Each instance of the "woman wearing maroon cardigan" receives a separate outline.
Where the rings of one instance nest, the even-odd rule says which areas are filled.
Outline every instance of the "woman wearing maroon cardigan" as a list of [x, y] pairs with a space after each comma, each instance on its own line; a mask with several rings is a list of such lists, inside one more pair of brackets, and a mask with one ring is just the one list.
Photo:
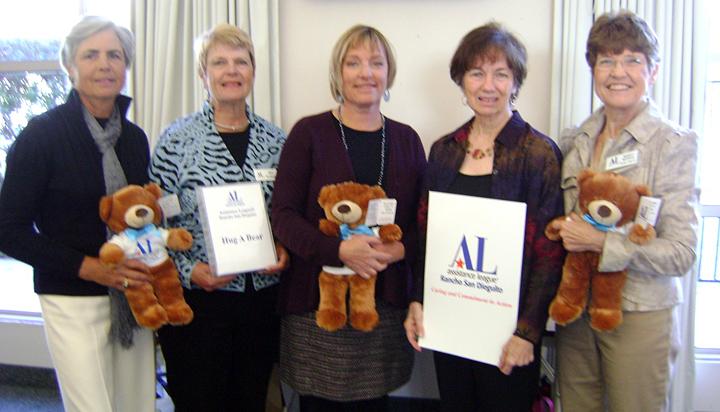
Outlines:
[[[407, 309], [417, 238], [415, 216], [426, 163], [424, 151], [417, 133], [408, 126], [386, 118], [380, 111], [381, 98], [387, 99], [396, 69], [392, 50], [383, 35], [371, 27], [355, 26], [342, 35], [333, 51], [330, 83], [333, 95], [339, 105], [337, 109], [301, 119], [292, 129], [281, 156], [273, 199], [272, 216], [274, 233], [291, 253], [291, 268], [282, 276], [279, 303], [282, 315], [280, 364], [282, 380], [300, 393], [301, 411], [330, 410], [384, 410], [388, 393], [405, 383], [410, 377], [413, 355], [410, 345], [405, 341], [402, 323]], [[396, 222], [404, 231], [402, 242], [383, 244], [375, 237], [356, 235], [347, 240], [325, 236], [318, 228], [318, 221], [325, 216], [317, 201], [321, 186], [346, 181], [381, 185], [389, 197], [397, 200]], [[323, 265], [338, 266], [346, 265], [363, 277], [377, 276], [376, 299], [380, 322], [372, 332], [361, 332], [348, 326], [335, 332], [328, 332], [315, 325], [315, 312], [319, 303], [318, 275]]]

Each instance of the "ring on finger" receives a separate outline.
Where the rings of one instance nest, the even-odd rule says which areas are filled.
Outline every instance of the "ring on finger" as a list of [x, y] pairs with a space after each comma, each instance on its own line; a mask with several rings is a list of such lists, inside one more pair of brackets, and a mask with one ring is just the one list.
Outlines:
[[125, 278], [124, 279], [122, 284], [123, 288], [127, 289], [129, 286], [129, 279]]

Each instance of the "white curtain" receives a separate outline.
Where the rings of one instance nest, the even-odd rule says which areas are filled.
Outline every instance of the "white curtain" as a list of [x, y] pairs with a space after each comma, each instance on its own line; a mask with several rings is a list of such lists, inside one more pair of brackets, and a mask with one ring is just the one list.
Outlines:
[[554, 0], [553, 42], [553, 67], [551, 84], [550, 135], [553, 139], [558, 139], [561, 131], [565, 128], [579, 123], [589, 116], [591, 109], [593, 92], [591, 86], [591, 71], [585, 60], [585, 55], [587, 35], [593, 22], [592, 0]]
[[[551, 133], [557, 137], [560, 130], [581, 121], [601, 104], [597, 97], [592, 97], [592, 104], [588, 105], [587, 96], [592, 96], [592, 85], [589, 70], [584, 58], [585, 44], [590, 27], [595, 18], [606, 12], [628, 9], [641, 17], [655, 30], [659, 40], [661, 61], [657, 81], [651, 92], [651, 96], [670, 120], [699, 131], [702, 127], [705, 80], [705, 47], [700, 34], [704, 33], [700, 13], [702, 9], [700, 0], [555, 0], [554, 58], [556, 63], [552, 83]], [[682, 347], [675, 366], [675, 377], [671, 393], [671, 410], [677, 412], [692, 411], [694, 391], [694, 334], [696, 275], [695, 270], [690, 275], [683, 277], [685, 302], [678, 309]]]
[[207, 96], [198, 75], [194, 44], [196, 38], [219, 23], [228, 23], [236, 25], [249, 33], [255, 46], [256, 69], [254, 91], [248, 102], [256, 113], [274, 123], [280, 122], [279, 89], [278, 17], [278, 0], [134, 0], [132, 4], [131, 28], [136, 37], [137, 52], [129, 83], [134, 100], [132, 116], [135, 122], [147, 132], [152, 147], [163, 129], [172, 121], [197, 110]]

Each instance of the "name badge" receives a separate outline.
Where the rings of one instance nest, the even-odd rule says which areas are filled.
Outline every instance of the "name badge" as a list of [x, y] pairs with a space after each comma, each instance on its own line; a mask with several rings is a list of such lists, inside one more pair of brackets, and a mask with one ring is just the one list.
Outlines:
[[265, 169], [254, 169], [255, 180], [260, 182], [265, 181], [274, 181], [277, 173], [277, 168], [269, 168]]
[[163, 212], [164, 217], [169, 218], [180, 214], [181, 210], [178, 198], [176, 194], [172, 194], [161, 197], [162, 198], [158, 199], [158, 203]]
[[366, 215], [365, 224], [370, 227], [380, 225], [390, 224], [394, 223], [397, 204], [397, 199], [374, 199], [369, 201], [367, 214]]
[[612, 156], [606, 159], [606, 165], [605, 167], [606, 171], [610, 171], [634, 165], [638, 163], [639, 159], [639, 150], [634, 150], [632, 151]]

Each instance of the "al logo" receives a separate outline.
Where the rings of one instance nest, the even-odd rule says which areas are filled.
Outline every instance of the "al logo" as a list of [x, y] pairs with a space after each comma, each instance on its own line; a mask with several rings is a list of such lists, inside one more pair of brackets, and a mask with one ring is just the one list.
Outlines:
[[228, 191], [228, 196], [226, 205], [227, 207], [240, 206], [244, 206], [244, 203], [242, 199], [237, 192], [238, 191], [233, 190], [229, 192]]
[[464, 234], [456, 250], [454, 257], [449, 266], [456, 269], [463, 269], [471, 271], [482, 272], [488, 274], [497, 274], [497, 266], [490, 270], [484, 268], [485, 249], [487, 239], [479, 236], [473, 236], [477, 241], [477, 247], [473, 260], [467, 238]]

